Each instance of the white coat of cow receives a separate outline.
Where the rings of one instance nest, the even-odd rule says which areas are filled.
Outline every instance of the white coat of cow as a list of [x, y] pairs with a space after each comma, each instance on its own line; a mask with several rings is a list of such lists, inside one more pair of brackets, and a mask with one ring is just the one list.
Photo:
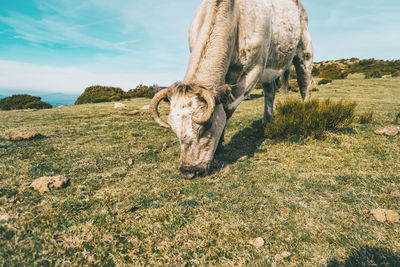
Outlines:
[[[204, 0], [198, 9], [189, 32], [189, 43], [191, 55], [186, 74], [183, 81], [174, 84], [156, 94], [151, 103], [150, 110], [156, 122], [163, 127], [172, 128], [180, 141], [181, 148], [180, 169], [184, 177], [189, 179], [207, 173], [218, 145], [222, 143], [226, 123], [240, 103], [247, 97], [258, 82], [262, 83], [264, 91], [264, 111], [263, 124], [268, 123], [273, 117], [273, 105], [276, 91], [275, 80], [279, 77], [294, 63], [302, 98], [306, 100], [310, 98], [310, 89], [313, 53], [311, 39], [308, 27], [308, 16], [302, 4], [297, 0]], [[171, 109], [168, 119], [168, 124], [161, 120], [158, 111], [159, 104], [165, 97], [169, 99]]]

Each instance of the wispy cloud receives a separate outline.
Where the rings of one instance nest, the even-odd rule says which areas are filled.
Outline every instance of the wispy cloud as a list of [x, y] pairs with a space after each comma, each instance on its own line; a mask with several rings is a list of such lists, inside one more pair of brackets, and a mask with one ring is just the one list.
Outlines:
[[175, 81], [171, 79], [171, 73], [158, 74], [157, 77], [145, 73], [131, 74], [116, 72], [101, 71], [101, 70], [94, 71], [91, 67], [57, 67], [37, 65], [29, 63], [12, 61], [0, 60], [0, 89], [26, 89], [52, 92], [81, 93], [86, 87], [99, 84], [102, 85], [117, 86], [127, 90], [136, 87], [137, 84], [154, 84], [167, 85]]

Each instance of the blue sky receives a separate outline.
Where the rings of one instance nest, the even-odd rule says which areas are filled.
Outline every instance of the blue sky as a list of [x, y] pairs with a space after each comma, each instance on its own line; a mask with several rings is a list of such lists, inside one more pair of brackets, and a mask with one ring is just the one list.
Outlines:
[[[201, 0], [74, 0], [0, 0], [0, 89], [26, 89], [52, 92], [81, 93], [85, 87], [96, 84], [118, 86], [126, 90], [135, 87], [139, 84], [151, 84], [168, 85], [183, 78], [189, 57], [187, 37], [187, 32], [195, 11]], [[400, 0], [302, 0], [309, 14], [316, 61], [351, 57], [389, 59], [400, 59]]]

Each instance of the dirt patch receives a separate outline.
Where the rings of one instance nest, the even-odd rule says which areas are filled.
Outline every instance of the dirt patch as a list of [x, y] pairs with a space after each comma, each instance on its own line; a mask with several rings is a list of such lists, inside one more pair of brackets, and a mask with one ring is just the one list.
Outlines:
[[43, 138], [45, 137], [41, 134], [36, 132], [17, 132], [15, 133], [14, 133], [5, 137], [7, 140], [14, 141], [31, 140], [36, 139]]
[[29, 187], [39, 191], [42, 195], [45, 192], [52, 191], [50, 190], [64, 188], [68, 186], [71, 180], [63, 176], [59, 176], [49, 177], [45, 176], [47, 177], [42, 177], [35, 180]]

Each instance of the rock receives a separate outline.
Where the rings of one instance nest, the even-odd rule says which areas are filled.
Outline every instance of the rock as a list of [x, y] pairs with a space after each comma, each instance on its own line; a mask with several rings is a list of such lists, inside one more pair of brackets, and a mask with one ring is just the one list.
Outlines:
[[279, 254], [275, 255], [275, 260], [277, 261], [281, 261], [286, 258], [290, 257], [292, 254], [290, 252], [284, 251], [286, 252], [283, 252]]
[[248, 158], [248, 156], [246, 155], [241, 157], [237, 160], [240, 162], [243, 162], [247, 160]]
[[29, 187], [39, 191], [39, 192], [43, 194], [43, 193], [51, 190], [56, 189], [64, 188], [68, 186], [70, 181], [69, 179], [63, 176], [58, 176], [50, 177], [47, 176], [36, 179]]
[[126, 107], [126, 105], [122, 103], [117, 103], [119, 102], [115, 103], [114, 102], [114, 107], [115, 109], [122, 108]]
[[254, 239], [253, 239], [249, 241], [250, 244], [257, 248], [258, 248], [262, 247], [265, 243], [266, 242], [262, 239], [264, 238], [259, 237]]
[[393, 223], [400, 223], [400, 217], [398, 213], [394, 211], [390, 210], [387, 210], [386, 213], [386, 218], [388, 222]]
[[146, 105], [142, 107], [141, 110], [149, 110], [150, 105]]
[[17, 132], [5, 137], [7, 139], [13, 141], [30, 140], [45, 137], [41, 134], [36, 132]]
[[390, 194], [391, 197], [396, 198], [400, 198], [400, 191], [398, 190], [393, 190]]
[[129, 160], [128, 158], [128, 165], [133, 165], [134, 161], [134, 160], [130, 158]]
[[385, 221], [392, 223], [400, 223], [400, 217], [399, 215], [396, 211], [383, 209], [374, 209], [369, 212], [373, 215], [376, 220], [382, 223], [387, 222]]
[[395, 136], [400, 133], [400, 126], [389, 126], [375, 131], [375, 134], [379, 135], [394, 136]]

